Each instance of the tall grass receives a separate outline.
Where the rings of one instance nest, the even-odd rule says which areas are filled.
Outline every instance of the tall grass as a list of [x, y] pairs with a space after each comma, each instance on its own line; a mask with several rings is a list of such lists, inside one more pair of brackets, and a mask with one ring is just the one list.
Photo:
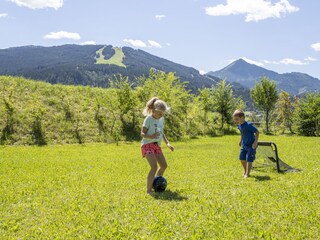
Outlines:
[[[117, 94], [111, 89], [94, 88], [79, 86], [71, 86], [53, 85], [46, 83], [27, 80], [23, 78], [0, 76], [0, 92], [1, 96], [0, 101], [0, 144], [5, 145], [16, 144], [37, 144], [39, 145], [57, 143], [101, 142], [105, 142], [114, 140], [110, 133], [120, 131], [120, 121], [114, 116], [117, 116], [117, 107], [114, 103]], [[96, 116], [104, 116], [99, 118]]]

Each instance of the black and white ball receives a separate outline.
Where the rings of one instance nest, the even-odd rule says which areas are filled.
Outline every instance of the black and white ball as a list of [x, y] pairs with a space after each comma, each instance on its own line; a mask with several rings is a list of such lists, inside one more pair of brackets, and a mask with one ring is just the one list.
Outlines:
[[155, 192], [162, 192], [166, 189], [167, 185], [167, 183], [166, 179], [162, 176], [158, 176], [154, 178], [153, 184], [153, 188]]

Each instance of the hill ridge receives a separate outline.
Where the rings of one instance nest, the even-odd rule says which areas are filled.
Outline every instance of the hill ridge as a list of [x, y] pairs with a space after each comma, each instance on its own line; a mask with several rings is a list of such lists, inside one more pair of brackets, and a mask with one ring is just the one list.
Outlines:
[[[137, 76], [148, 75], [150, 68], [158, 69], [165, 72], [175, 72], [182, 82], [186, 82], [189, 89], [195, 91], [204, 87], [209, 87], [221, 80], [212, 76], [205, 77], [200, 74], [198, 70], [156, 56], [139, 49], [133, 49], [129, 47], [116, 48], [111, 45], [80, 45], [68, 44], [65, 45], [49, 47], [35, 46], [27, 46], [5, 49], [0, 49], [0, 75], [5, 75], [22, 76], [36, 80], [41, 80], [56, 84], [56, 83], [76, 85], [82, 85], [104, 87], [109, 87], [106, 83], [108, 79], [113, 78], [115, 74], [120, 74], [124, 76], [128, 76], [130, 81], [134, 81]], [[115, 54], [117, 49], [121, 49], [125, 57], [123, 59], [122, 64], [95, 64], [97, 56], [97, 51], [103, 47], [101, 54], [109, 61]], [[119, 63], [119, 60], [115, 62]]]
[[293, 95], [300, 95], [305, 93], [310, 92], [320, 91], [320, 80], [309, 75], [305, 73], [296, 72], [286, 73], [281, 74], [247, 62], [243, 59], [238, 59], [225, 67], [217, 71], [211, 71], [207, 73], [207, 75], [217, 77], [228, 81], [233, 83], [236, 82], [241, 84], [251, 89], [255, 84], [255, 82], [259, 82], [261, 77], [267, 77], [275, 81], [278, 89], [286, 91]]

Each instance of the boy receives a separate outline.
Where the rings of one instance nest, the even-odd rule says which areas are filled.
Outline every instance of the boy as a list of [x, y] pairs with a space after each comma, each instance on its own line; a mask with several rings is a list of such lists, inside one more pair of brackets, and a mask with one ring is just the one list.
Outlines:
[[251, 166], [252, 168], [252, 163], [255, 159], [256, 149], [258, 144], [259, 132], [257, 128], [251, 123], [245, 121], [245, 117], [244, 112], [240, 110], [236, 110], [233, 114], [233, 119], [236, 124], [238, 124], [238, 127], [241, 133], [241, 139], [239, 143], [239, 146], [241, 146], [240, 154], [239, 159], [241, 162], [244, 169], [244, 175], [243, 173], [244, 178], [248, 178], [250, 176]]

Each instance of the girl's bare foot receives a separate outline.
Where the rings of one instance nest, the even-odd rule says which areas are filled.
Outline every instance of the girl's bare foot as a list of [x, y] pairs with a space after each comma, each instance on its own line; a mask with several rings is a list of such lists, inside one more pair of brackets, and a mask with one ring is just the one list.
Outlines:
[[250, 176], [246, 174], [245, 173], [244, 178], [248, 178]]
[[153, 191], [147, 191], [146, 193], [152, 196], [155, 194]]

